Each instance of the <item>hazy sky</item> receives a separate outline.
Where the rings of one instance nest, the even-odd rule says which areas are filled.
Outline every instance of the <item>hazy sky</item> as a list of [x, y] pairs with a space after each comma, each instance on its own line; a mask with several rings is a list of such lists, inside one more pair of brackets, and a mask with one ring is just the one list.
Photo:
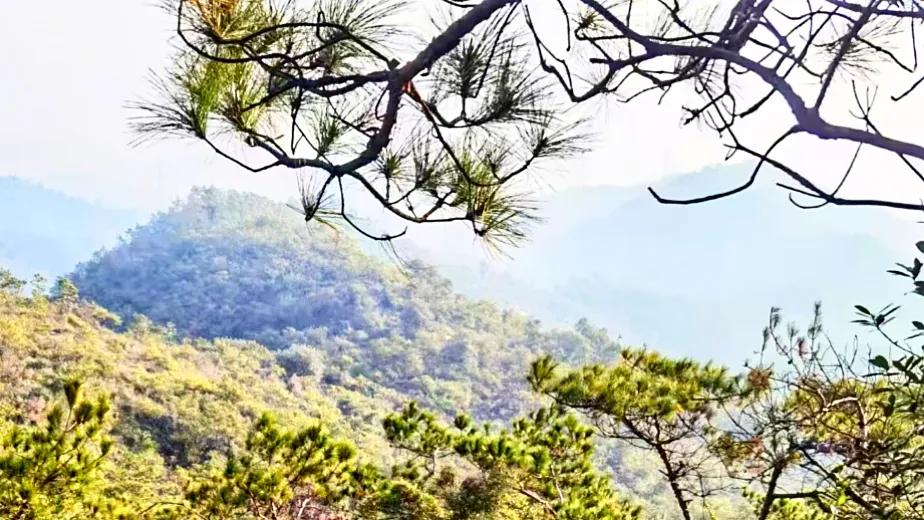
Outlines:
[[[293, 172], [285, 171], [256, 175], [243, 171], [217, 157], [202, 144], [191, 141], [165, 141], [131, 148], [126, 103], [147, 96], [149, 69], [161, 70], [170, 55], [171, 19], [150, 0], [99, 0], [93, 3], [67, 0], [5, 0], [0, 28], [4, 44], [0, 49], [0, 66], [4, 76], [0, 84], [0, 175], [17, 175], [78, 196], [111, 205], [147, 210], [159, 208], [198, 183], [251, 190], [277, 197], [294, 193]], [[553, 189], [581, 185], [643, 185], [667, 175], [692, 171], [723, 160], [723, 151], [717, 138], [694, 127], [679, 128], [680, 113], [670, 98], [664, 106], [656, 106], [653, 98], [631, 105], [600, 105], [592, 108], [599, 113], [593, 129], [597, 132], [594, 151], [570, 162], [559, 172], [547, 172], [541, 180]], [[789, 153], [820, 171], [835, 175], [849, 150], [829, 147], [793, 147]], [[877, 172], [877, 179], [857, 180], [859, 187], [871, 182], [893, 193], [908, 193], [908, 187], [889, 174], [890, 166]], [[760, 134], [790, 123], [786, 109], [778, 106], [773, 120], [753, 121], [753, 132]], [[909, 107], [919, 114], [920, 105], [904, 105], [885, 118], [913, 131], [916, 118], [907, 117]]]

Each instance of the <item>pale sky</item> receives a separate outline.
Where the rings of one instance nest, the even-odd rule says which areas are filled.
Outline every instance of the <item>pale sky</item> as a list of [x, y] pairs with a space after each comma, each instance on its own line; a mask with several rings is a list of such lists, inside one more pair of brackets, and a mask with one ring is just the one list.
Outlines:
[[[293, 172], [284, 170], [259, 175], [246, 172], [214, 155], [204, 144], [191, 141], [162, 141], [131, 148], [126, 103], [148, 95], [148, 70], [162, 70], [169, 56], [173, 19], [154, 6], [153, 0], [106, 0], [88, 3], [68, 0], [4, 0], [0, 31], [4, 40], [0, 53], [3, 79], [0, 83], [0, 175], [15, 175], [106, 205], [147, 210], [158, 209], [196, 185], [206, 184], [248, 190], [282, 198], [294, 194]], [[717, 138], [692, 126], [680, 128], [680, 111], [671, 99], [662, 107], [651, 98], [632, 105], [594, 105], [596, 138], [593, 152], [568, 162], [562, 172], [547, 172], [542, 181], [553, 189], [599, 184], [642, 186], [669, 175], [693, 171], [722, 161], [724, 152]], [[850, 150], [842, 147], [793, 146], [788, 153], [808, 166], [836, 175]], [[876, 178], [858, 181], [863, 188], [874, 184], [885, 192], [907, 194], [921, 186], [900, 181], [891, 164], [880, 168], [870, 161], [882, 160], [871, 155], [865, 165], [876, 171]], [[917, 99], [883, 113], [883, 119], [913, 136], [921, 105]], [[787, 110], [779, 105], [770, 119], [754, 120], [752, 130], [760, 136], [790, 123]]]

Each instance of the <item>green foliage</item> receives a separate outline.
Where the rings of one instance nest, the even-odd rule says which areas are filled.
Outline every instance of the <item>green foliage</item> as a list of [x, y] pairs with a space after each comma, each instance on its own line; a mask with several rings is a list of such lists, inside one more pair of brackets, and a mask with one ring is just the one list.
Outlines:
[[296, 431], [283, 429], [271, 416], [264, 414], [256, 423], [248, 436], [242, 454], [232, 454], [223, 465], [192, 479], [185, 493], [191, 509], [206, 518], [239, 518], [248, 513], [258, 518], [279, 517], [286, 513], [292, 518], [301, 518], [294, 512], [308, 508], [345, 506], [373, 489], [379, 479], [375, 470], [356, 462], [357, 450], [352, 444], [334, 439], [320, 423], [314, 423]]
[[[547, 160], [564, 158], [582, 151], [575, 125], [561, 117], [548, 96], [553, 82], [540, 80], [511, 28], [512, 18], [475, 25], [456, 35], [442, 35], [443, 41], [402, 66], [401, 61], [407, 52], [407, 24], [399, 17], [408, 3], [404, 0], [323, 0], [301, 6], [290, 0], [196, 0], [165, 3], [175, 15], [183, 45], [170, 70], [156, 81], [160, 91], [157, 101], [136, 104], [135, 128], [142, 137], [191, 137], [205, 142], [215, 152], [254, 172], [282, 165], [303, 170], [318, 181], [300, 186], [304, 220], [335, 217], [370, 237], [389, 239], [397, 235], [365, 232], [348, 213], [346, 199], [353, 196], [346, 183], [367, 192], [388, 209], [391, 216], [407, 222], [464, 222], [491, 247], [522, 244], [536, 211], [512, 180]], [[254, 166], [221, 149], [218, 138], [231, 136], [259, 153], [268, 153], [269, 164]]]
[[[527, 408], [532, 398], [521, 377], [531, 359], [545, 353], [577, 363], [611, 358], [619, 348], [601, 331], [584, 322], [579, 331], [542, 331], [528, 317], [481, 302], [467, 301], [453, 292], [448, 282], [426, 266], [415, 262], [401, 268], [365, 255], [349, 237], [299, 220], [288, 207], [254, 195], [203, 189], [129, 234], [123, 244], [80, 266], [72, 277], [84, 296], [112, 310], [127, 321], [139, 313], [161, 326], [172, 323], [182, 337], [251, 339], [279, 351], [280, 364], [293, 370], [290, 375], [305, 375], [295, 357], [311, 356], [317, 381], [346, 386], [351, 378], [356, 385], [404, 395], [447, 414], [467, 409], [481, 419], [509, 419]], [[498, 402], [497, 395], [508, 395], [510, 399]]]
[[[430, 518], [515, 519], [532, 518], [519, 510], [537, 511], [537, 500], [515, 489], [517, 485], [541, 467], [528, 465], [523, 457], [490, 461], [493, 451], [477, 450], [446, 465], [430, 478], [411, 474], [416, 456], [394, 455], [377, 423], [407, 397], [332, 368], [318, 349], [300, 345], [276, 354], [256, 344], [224, 340], [180, 342], [149, 321], [139, 317], [124, 333], [105, 328], [113, 317], [101, 308], [84, 301], [68, 303], [58, 299], [36, 301], [3, 293], [0, 302], [0, 413], [21, 418], [44, 401], [48, 389], [63, 375], [76, 375], [115, 397], [117, 412], [111, 420], [113, 445], [109, 464], [101, 464], [99, 493], [116, 497], [154, 519], [164, 515], [186, 518], [191, 510], [210, 512], [214, 518], [243, 518], [267, 507], [311, 506], [312, 510], [354, 514], [361, 518]], [[604, 484], [602, 473], [591, 479], [584, 467], [592, 453], [590, 437], [574, 423], [555, 425], [550, 417], [536, 427], [518, 426], [503, 435], [485, 432], [484, 447], [503, 445], [506, 437], [535, 451], [581, 453], [569, 475], [569, 501], [582, 500], [576, 481], [580, 476]], [[530, 433], [564, 427], [572, 432], [552, 444], [529, 440]], [[500, 416], [524, 407], [527, 403], [496, 399], [491, 404]], [[341, 440], [348, 435], [370, 461], [360, 463]], [[309, 457], [301, 440], [311, 437], [324, 440]], [[552, 350], [569, 352], [570, 336], [562, 334]], [[262, 489], [259, 501], [241, 504], [241, 493], [255, 494]], [[279, 419], [260, 419], [248, 436], [248, 425], [269, 410]], [[538, 475], [531, 480], [534, 491], [549, 494]], [[328, 480], [331, 458], [343, 459], [340, 468]], [[444, 469], [462, 477], [449, 487]], [[373, 469], [368, 463], [396, 468], [395, 472]], [[445, 406], [457, 406], [453, 398], [447, 398]], [[539, 334], [531, 323], [528, 334]], [[475, 473], [475, 461], [484, 466]]]
[[[16, 450], [29, 443], [5, 440], [3, 455], [8, 478], [24, 489], [46, 479], [52, 491], [29, 493], [37, 520], [67, 509], [104, 518], [133, 513], [152, 518], [257, 518], [271, 514], [287, 519], [324, 518], [475, 520], [675, 518], [679, 516], [745, 519], [745, 505], [727, 493], [733, 477], [747, 484], [745, 497], [759, 519], [788, 518], [821, 520], [833, 515], [861, 518], [874, 495], [887, 518], [908, 519], [916, 486], [901, 479], [920, 466], [921, 422], [910, 402], [889, 396], [920, 389], [899, 372], [881, 376], [822, 377], [819, 350], [789, 329], [784, 345], [776, 329], [781, 320], [774, 314], [767, 338], [791, 361], [796, 380], [760, 364], [745, 378], [734, 377], [724, 369], [636, 349], [623, 349], [617, 362], [565, 370], [549, 357], [535, 361], [526, 377], [531, 386], [554, 402], [500, 427], [459, 414], [449, 423], [413, 403], [384, 418], [384, 431], [367, 428], [405, 398], [348, 375], [331, 373], [328, 358], [303, 345], [275, 354], [255, 344], [222, 340], [177, 342], [154, 324], [140, 320], [123, 334], [105, 329], [106, 313], [88, 303], [29, 299], [3, 292], [0, 296], [1, 411], [7, 419], [3, 439], [49, 440], [49, 426], [23, 426], [61, 375], [75, 375], [116, 396], [117, 415], [107, 421], [105, 400], [81, 406], [76, 385], [64, 388], [79, 428], [60, 427], [60, 445], [85, 445], [88, 456], [61, 481], [25, 475], [45, 472], [41, 457], [50, 450]], [[605, 337], [584, 322], [578, 328], [590, 345], [608, 344]], [[48, 424], [64, 424], [61, 412], [52, 412]], [[818, 320], [809, 328], [812, 338], [821, 338]], [[616, 472], [615, 477], [598, 470], [602, 461]], [[629, 454], [646, 455], [631, 466]], [[110, 451], [110, 464], [100, 456]]]
[[727, 369], [686, 359], [669, 359], [655, 352], [638, 349], [622, 349], [618, 363], [611, 365], [588, 365], [562, 373], [551, 358], [542, 358], [533, 363], [528, 378], [534, 390], [548, 396], [558, 405], [573, 409], [585, 415], [603, 437], [624, 441], [656, 453], [663, 473], [683, 517], [692, 518], [690, 506], [694, 497], [710, 495], [715, 482], [720, 481], [721, 471], [712, 459], [708, 448], [710, 440], [717, 432], [712, 421], [719, 411], [747, 393], [739, 378], [731, 376]]
[[113, 445], [107, 433], [110, 405], [104, 396], [94, 400], [83, 399], [80, 382], [71, 381], [64, 384], [65, 403], [52, 407], [41, 424], [30, 425], [17, 422], [0, 423], [0, 516], [13, 520], [38, 520], [62, 518], [123, 518], [129, 516], [101, 493], [103, 474], [100, 468]]
[[[618, 497], [605, 475], [594, 469], [592, 433], [573, 418], [550, 410], [538, 412], [499, 432], [460, 417], [452, 427], [443, 425], [435, 415], [420, 411], [395, 418], [419, 424], [420, 432], [446, 431], [447, 436], [421, 444], [418, 437], [396, 435], [394, 417], [386, 422], [385, 435], [367, 427], [404, 397], [368, 396], [369, 387], [355, 386], [345, 374], [339, 384], [323, 385], [312, 369], [293, 364], [286, 373], [269, 351], [250, 343], [220, 341], [175, 343], [150, 323], [120, 334], [106, 329], [96, 320], [101, 311], [90, 304], [53, 301], [37, 306], [25, 298], [0, 297], [0, 343], [3, 347], [0, 408], [16, 418], [30, 409], [61, 374], [77, 374], [115, 395], [116, 414], [113, 421], [111, 463], [98, 466], [99, 483], [80, 488], [94, 496], [112, 495], [147, 516], [187, 518], [192, 511], [213, 518], [246, 518], [269, 509], [290, 514], [304, 507], [338, 518], [375, 518], [516, 520], [538, 518], [630, 518], [635, 509]], [[425, 449], [441, 453], [439, 467], [428, 473], [418, 454]], [[247, 435], [247, 425], [269, 409], [280, 419], [260, 418]], [[330, 403], [348, 401], [351, 415], [345, 416]], [[348, 435], [360, 444], [360, 451], [340, 439]], [[385, 448], [389, 435], [398, 455]]]
[[[133, 234], [122, 246], [82, 267], [77, 276], [133, 320], [121, 333], [108, 328], [117, 320], [107, 310], [81, 299], [74, 285], [61, 278], [49, 299], [42, 289], [25, 298], [22, 282], [6, 275], [0, 300], [0, 515], [18, 518], [102, 517], [253, 519], [597, 520], [651, 518], [780, 519], [813, 520], [865, 518], [911, 519], [922, 504], [924, 432], [920, 323], [911, 322], [911, 335], [899, 341], [888, 332], [899, 320], [895, 305], [875, 313], [859, 305], [860, 323], [878, 333], [899, 356], [875, 349], [867, 366], [855, 352], [835, 350], [822, 329], [820, 307], [804, 335], [772, 311], [761, 359], [741, 377], [715, 365], [671, 358], [643, 349], [618, 349], [604, 332], [581, 320], [573, 332], [542, 332], [535, 321], [455, 296], [445, 282], [419, 264], [403, 272], [365, 257], [343, 237], [312, 233], [284, 218], [283, 209], [246, 196], [204, 190]], [[61, 380], [79, 379], [114, 397], [115, 413], [110, 415], [108, 400], [82, 400], [77, 384], [64, 385], [66, 406], [53, 409], [40, 425], [32, 424]], [[255, 343], [216, 338], [243, 335], [276, 341], [273, 351]], [[202, 330], [215, 339], [185, 339]], [[617, 361], [587, 364], [617, 352]], [[153, 321], [138, 313], [149, 310], [158, 318]], [[525, 361], [545, 352], [527, 370]]]
[[72, 281], [66, 277], [59, 277], [56, 282], [52, 290], [52, 298], [67, 305], [74, 305], [79, 299], [79, 291]]
[[35, 274], [29, 284], [33, 300], [39, 301], [44, 300], [47, 290], [47, 280], [42, 274]]
[[[833, 520], [832, 516], [818, 508], [815, 502], [796, 499], [778, 499], [770, 502], [770, 506], [766, 513], [765, 520]], [[767, 497], [749, 490], [745, 490], [744, 496], [750, 502], [755, 511], [760, 511], [765, 503]]]
[[[415, 456], [395, 471], [422, 485], [447, 493], [446, 500], [453, 513], [452, 518], [503, 518], [630, 519], [639, 517], [639, 509], [617, 496], [608, 478], [594, 468], [593, 431], [573, 417], [556, 408], [541, 409], [513, 423], [511, 429], [495, 432], [487, 425], [476, 425], [466, 416], [457, 416], [451, 427], [411, 403], [401, 413], [389, 416], [385, 421], [386, 435], [393, 444]], [[454, 488], [447, 469], [464, 462], [476, 467], [479, 474], [464, 481], [460, 487]], [[517, 517], [513, 511], [522, 506], [526, 512]]]
[[2, 291], [14, 295], [18, 295], [25, 286], [27, 282], [14, 276], [12, 272], [4, 268], [0, 268], [0, 291]]
[[190, 511], [204, 518], [299, 518], [307, 510], [328, 518], [463, 520], [524, 520], [529, 519], [616, 520], [640, 518], [640, 510], [617, 496], [607, 477], [593, 468], [593, 433], [574, 418], [552, 409], [543, 409], [515, 422], [511, 429], [493, 433], [488, 426], [476, 426], [467, 417], [459, 416], [451, 428], [411, 403], [402, 413], [389, 416], [383, 426], [391, 443], [410, 456], [393, 468], [390, 475], [358, 460], [354, 446], [335, 439], [318, 423], [296, 431], [281, 428], [270, 416], [262, 416], [254, 426], [242, 451], [229, 455], [224, 462], [193, 471], [186, 489], [187, 504], [173, 511], [181, 518]]
[[[803, 335], [793, 323], [783, 328], [778, 310], [772, 310], [760, 363], [753, 368], [748, 380], [760, 380], [765, 391], [753, 394], [730, 417], [736, 422], [713, 447], [735, 478], [743, 478], [759, 491], [748, 495], [760, 520], [768, 518], [880, 518], [897, 519], [914, 518], [921, 505], [921, 449], [924, 443], [921, 417], [902, 412], [897, 395], [920, 393], [920, 387], [874, 367], [879, 364], [891, 365], [890, 355], [867, 366], [857, 346], [836, 349], [822, 329], [820, 305], [816, 305], [815, 317]], [[882, 332], [894, 311], [888, 306], [886, 318], [858, 306], [862, 324]]]
[[556, 377], [554, 362], [547, 357], [533, 363], [529, 379], [535, 390], [552, 395], [558, 401], [570, 406], [581, 408], [588, 406], [619, 421], [644, 418], [661, 419], [668, 423], [680, 422], [682, 416], [707, 416], [718, 403], [744, 393], [738, 380], [730, 375], [727, 369], [711, 365], [703, 365], [688, 359], [674, 360], [651, 351], [635, 349], [622, 349], [618, 363], [611, 366], [589, 365]]
[[[50, 398], [47, 390], [63, 377], [77, 377], [93, 387], [113, 396], [118, 411], [112, 432], [131, 452], [118, 455], [132, 458], [160, 456], [162, 466], [189, 465], [208, 458], [210, 453], [244, 441], [248, 425], [265, 410], [272, 410], [286, 423], [295, 426], [313, 416], [338, 432], [350, 431], [363, 448], [380, 450], [386, 445], [375, 424], [403, 400], [398, 394], [358, 387], [347, 377], [335, 388], [325, 389], [320, 380], [289, 375], [275, 363], [273, 352], [253, 343], [224, 340], [176, 342], [155, 327], [137, 327], [120, 334], [106, 328], [113, 317], [95, 305], [80, 303], [72, 306], [56, 301], [42, 303], [0, 294], [0, 409], [27, 410]], [[349, 404], [350, 414], [339, 411], [338, 402]]]

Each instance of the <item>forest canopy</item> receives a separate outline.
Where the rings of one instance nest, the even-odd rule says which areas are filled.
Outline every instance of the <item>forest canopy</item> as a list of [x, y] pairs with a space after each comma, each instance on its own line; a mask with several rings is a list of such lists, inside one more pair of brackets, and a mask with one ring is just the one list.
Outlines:
[[[567, 366], [550, 357], [537, 358], [522, 376], [535, 399], [516, 403], [517, 417], [484, 423], [465, 413], [431, 412], [404, 395], [375, 392], [370, 384], [324, 385], [310, 375], [291, 374], [273, 352], [254, 343], [171, 339], [171, 332], [139, 319], [123, 332], [110, 331], [118, 317], [81, 299], [74, 285], [61, 279], [50, 296], [39, 290], [25, 296], [25, 281], [0, 275], [0, 338], [3, 357], [0, 405], [0, 512], [11, 518], [51, 519], [69, 515], [83, 518], [346, 519], [597, 519], [678, 518], [755, 519], [918, 518], [922, 505], [922, 366], [918, 333], [907, 340], [893, 339], [894, 307], [876, 313], [858, 305], [858, 318], [904, 354], [863, 359], [854, 348], [838, 349], [827, 338], [818, 315], [803, 333], [772, 312], [759, 360], [738, 373], [719, 366], [666, 357], [649, 350], [625, 348], [611, 361]], [[916, 280], [920, 272], [915, 261], [902, 275]], [[646, 461], [633, 471], [633, 455]], [[349, 398], [354, 407], [333, 406]]]
[[[170, 324], [180, 337], [251, 339], [277, 351], [281, 363], [295, 375], [313, 374], [332, 383], [348, 375], [399, 391], [448, 413], [461, 407], [484, 419], [510, 419], [516, 412], [516, 401], [530, 401], [521, 377], [530, 360], [545, 353], [575, 363], [612, 359], [618, 348], [606, 332], [582, 320], [572, 331], [547, 329], [523, 314], [460, 297], [434, 269], [415, 261], [400, 266], [364, 253], [350, 235], [301, 222], [288, 207], [259, 196], [213, 189], [199, 189], [170, 209], [130, 232], [122, 244], [79, 266], [72, 276], [82, 295], [110, 309], [128, 323], [137, 313], [163, 325]], [[497, 401], [496, 395], [520, 396], [508, 401]]]

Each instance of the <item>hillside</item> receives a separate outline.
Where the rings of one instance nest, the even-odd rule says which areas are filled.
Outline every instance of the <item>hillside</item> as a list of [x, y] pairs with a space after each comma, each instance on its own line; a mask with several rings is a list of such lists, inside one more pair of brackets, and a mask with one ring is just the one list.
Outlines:
[[[601, 330], [581, 319], [573, 331], [548, 330], [526, 316], [457, 295], [433, 270], [417, 262], [402, 269], [362, 253], [348, 237], [298, 222], [287, 208], [253, 195], [202, 188], [78, 268], [73, 277], [84, 290], [82, 301], [64, 284], [47, 296], [37, 288], [26, 298], [17, 281], [0, 270], [0, 484], [30, 482], [17, 476], [19, 457], [39, 457], [50, 436], [60, 418], [49, 405], [61, 402], [75, 378], [83, 382], [91, 399], [109, 395], [115, 412], [106, 418], [104, 437], [84, 449], [107, 456], [91, 481], [77, 481], [78, 498], [69, 493], [65, 505], [75, 511], [97, 507], [78, 496], [113, 497], [111, 505], [140, 515], [71, 513], [74, 518], [189, 518], [186, 508], [205, 508], [205, 518], [253, 518], [279, 507], [341, 507], [346, 505], [315, 490], [332, 468], [342, 468], [349, 479], [371, 478], [373, 488], [351, 488], [349, 501], [375, 497], [372, 506], [384, 515], [356, 518], [562, 518], [545, 505], [549, 497], [595, 518], [678, 519], [675, 489], [664, 480], [663, 460], [645, 446], [660, 446], [662, 431], [693, 428], [682, 435], [666, 434], [674, 450], [702, 433], [702, 449], [712, 445], [714, 406], [712, 392], [728, 393], [734, 414], [741, 380], [722, 367], [628, 348], [622, 350]], [[727, 475], [713, 475], [717, 493], [696, 506], [695, 516], [737, 520], [752, 518]], [[607, 428], [635, 420], [637, 413], [655, 438], [632, 426], [622, 433]], [[108, 404], [76, 409], [75, 417], [103, 416]], [[547, 485], [550, 476], [572, 483], [566, 503], [559, 487]], [[57, 506], [53, 488], [28, 507]], [[542, 352], [567, 362], [560, 368], [549, 358], [527, 368]], [[439, 421], [459, 411], [473, 412], [474, 418], [458, 417], [447, 426]], [[479, 516], [481, 500], [481, 496], [500, 514]], [[560, 407], [539, 408], [550, 399], [578, 415], [564, 415]], [[715, 459], [701, 467], [708, 473], [723, 466]], [[89, 301], [107, 302], [124, 319]], [[0, 505], [23, 501], [7, 492]], [[342, 518], [324, 509], [312, 518]], [[424, 408], [402, 405], [409, 400], [423, 401]], [[613, 363], [579, 367], [599, 358]], [[778, 518], [821, 518], [783, 513]], [[670, 451], [682, 465], [684, 451]], [[395, 506], [412, 512], [393, 515]], [[529, 372], [532, 393], [523, 378]], [[517, 492], [525, 482], [530, 493]]]
[[[353, 241], [324, 227], [307, 227], [290, 208], [257, 196], [202, 188], [143, 226], [132, 230], [120, 245], [79, 266], [72, 278], [84, 295], [126, 319], [141, 313], [160, 325], [170, 324], [181, 337], [250, 339], [276, 350], [281, 362], [297, 373], [321, 373], [322, 381], [337, 385], [344, 376], [365, 379], [446, 412], [464, 408], [482, 419], [508, 419], [531, 400], [522, 379], [529, 362], [544, 352], [573, 363], [611, 357], [618, 347], [602, 331], [581, 320], [574, 331], [543, 330], [535, 320], [484, 302], [471, 301], [454, 293], [449, 283], [419, 262], [402, 267], [364, 255]], [[511, 398], [497, 401], [498, 394]]]
[[[848, 323], [852, 318], [855, 303], [887, 304], [896, 290], [897, 282], [878, 277], [907, 251], [917, 231], [916, 225], [875, 209], [822, 208], [811, 212], [793, 207], [768, 176], [749, 190], [734, 197], [696, 206], [669, 206], [658, 204], [644, 189], [607, 187], [563, 191], [547, 198], [542, 206], [547, 224], [537, 229], [532, 242], [512, 253], [508, 261], [481, 261], [479, 251], [461, 246], [468, 242], [464, 236], [438, 229], [413, 241], [408, 252], [447, 272], [466, 294], [512, 305], [553, 324], [570, 323], [582, 316], [607, 329], [629, 344], [647, 344], [666, 352], [737, 365], [759, 347], [770, 307], [782, 307], [790, 316], [810, 317], [813, 301], [823, 301], [827, 323]], [[658, 186], [662, 193], [682, 198], [712, 192], [737, 183], [749, 173], [743, 166], [715, 168], [667, 180]], [[847, 342], [854, 331], [847, 329], [837, 340]]]
[[[584, 316], [629, 344], [649, 344], [667, 352], [737, 364], [757, 348], [770, 306], [780, 306], [793, 316], [809, 317], [813, 301], [823, 301], [829, 323], [852, 320], [853, 304], [862, 301], [885, 305], [895, 287], [880, 282], [876, 275], [909, 251], [893, 251], [915, 241], [916, 226], [875, 210], [832, 208], [809, 212], [792, 207], [768, 179], [731, 199], [693, 207], [660, 206], [641, 188], [580, 188], [544, 195], [537, 202], [545, 222], [535, 228], [532, 242], [510, 253], [511, 259], [487, 258], [465, 229], [428, 226], [416, 228], [397, 245], [405, 258], [420, 258], [453, 283], [454, 290], [470, 298], [484, 298], [541, 319], [547, 325], [569, 327]], [[0, 208], [0, 258], [23, 278], [39, 271], [51, 274], [67, 272], [97, 249], [114, 245], [119, 234], [142, 219], [138, 217], [81, 219], [85, 212], [107, 216], [111, 210], [10, 178], [0, 181], [0, 198], [15, 201]], [[722, 167], [669, 179], [658, 187], [664, 192], [686, 197], [732, 184], [746, 173], [738, 167]], [[278, 326], [259, 332], [243, 321], [235, 331], [230, 324], [217, 333], [233, 336], [243, 332], [274, 346], [289, 342], [278, 338]], [[271, 217], [274, 229], [305, 231], [295, 214], [283, 208]], [[302, 315], [290, 302], [269, 299], [292, 315]], [[18, 215], [28, 215], [43, 226], [18, 226]], [[112, 300], [118, 306], [134, 297], [127, 289]], [[358, 246], [377, 259], [375, 245], [358, 241]], [[349, 316], [345, 323], [355, 328], [369, 326]], [[329, 240], [321, 230], [314, 230], [311, 240]], [[355, 251], [358, 247], [345, 238], [339, 245]], [[200, 234], [221, 241], [221, 232]], [[338, 274], [333, 266], [325, 276], [333, 280]], [[297, 296], [298, 308], [306, 310], [305, 299]], [[664, 243], [671, 244], [671, 255], [662, 254]], [[155, 260], [166, 266], [166, 253]], [[364, 262], [381, 265], [363, 254]], [[166, 311], [162, 319], [176, 319]], [[264, 204], [247, 203], [251, 209]], [[143, 305], [150, 311], [155, 302]]]
[[[357, 383], [347, 376], [339, 385], [326, 385], [315, 376], [290, 374], [276, 363], [272, 352], [256, 343], [226, 340], [176, 341], [144, 320], [138, 320], [121, 333], [109, 329], [116, 317], [96, 305], [51, 302], [44, 298], [27, 299], [0, 290], [0, 419], [21, 413], [40, 414], [55, 400], [64, 381], [77, 377], [93, 392], [111, 396], [116, 410], [113, 431], [119, 447], [115, 454], [118, 471], [150, 486], [145, 492], [177, 486], [175, 468], [204, 460], [213, 451], [240, 445], [251, 423], [264, 412], [271, 411], [289, 425], [303, 424], [310, 418], [319, 418], [341, 435], [348, 434], [367, 450], [387, 454], [379, 425], [382, 415], [402, 404], [401, 396]], [[337, 404], [349, 409], [349, 415], [339, 411]], [[31, 415], [18, 420], [37, 420]]]
[[[228, 455], [251, 449], [254, 428], [267, 413], [276, 418], [271, 424], [289, 431], [309, 431], [319, 423], [335, 437], [356, 445], [361, 459], [384, 468], [417, 460], [388, 439], [382, 422], [386, 415], [401, 410], [407, 398], [361, 377], [342, 374], [333, 382], [330, 369], [301, 374], [290, 357], [252, 342], [228, 340], [176, 340], [171, 333], [140, 317], [117, 333], [118, 318], [100, 306], [68, 298], [26, 297], [0, 284], [0, 485], [11, 468], [5, 464], [18, 445], [7, 445], [4, 435], [19, 428], [43, 430], [53, 405], [60, 405], [67, 381], [80, 380], [90, 400], [103, 397], [114, 406], [105, 422], [105, 436], [113, 441], [103, 464], [92, 473], [93, 479], [74, 476], [76, 488], [67, 490], [66, 507], [75, 507], [82, 495], [104, 497], [110, 505], [130, 508], [119, 512], [79, 513], [72, 518], [145, 519], [190, 518], [182, 506], [190, 499], [190, 482], [229, 472], [222, 464]], [[673, 518], [673, 509], [665, 487], [653, 469], [654, 460], [647, 454], [630, 450], [627, 457], [601, 438], [595, 450], [586, 436], [584, 446], [561, 461], [568, 465], [573, 457], [583, 457], [578, 465], [585, 472], [605, 463], [618, 473], [612, 484], [615, 493], [645, 507], [649, 520]], [[458, 480], [452, 488], [440, 482], [436, 489], [466, 497], [483, 492], [491, 496], [492, 490], [466, 487], [467, 480]], [[526, 408], [517, 395], [499, 394], [492, 400]], [[472, 464], [443, 463], [464, 475], [472, 473]], [[538, 518], [514, 504], [522, 516], [460, 517], [465, 518]], [[714, 505], [725, 511], [737, 511], [734, 501], [717, 500]], [[254, 516], [228, 513], [209, 517], [246, 520]], [[0, 508], [9, 503], [10, 495], [0, 493]], [[401, 473], [396, 468], [385, 474], [399, 480]], [[416, 516], [375, 516], [379, 518], [425, 518]], [[347, 518], [338, 516], [308, 516], [319, 519]], [[608, 479], [608, 473], [593, 473], [600, 479]], [[730, 514], [722, 520], [736, 520], [740, 517]], [[61, 518], [52, 513], [37, 518]]]

